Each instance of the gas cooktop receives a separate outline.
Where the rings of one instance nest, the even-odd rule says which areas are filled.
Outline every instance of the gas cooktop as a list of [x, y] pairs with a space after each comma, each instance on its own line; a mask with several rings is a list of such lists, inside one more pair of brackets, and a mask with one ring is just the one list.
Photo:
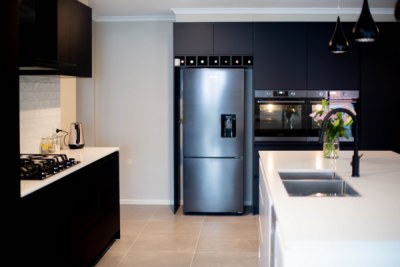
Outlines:
[[64, 154], [20, 154], [20, 180], [42, 180], [60, 172], [73, 166], [79, 163], [79, 161], [77, 161], [73, 158], [69, 158]]

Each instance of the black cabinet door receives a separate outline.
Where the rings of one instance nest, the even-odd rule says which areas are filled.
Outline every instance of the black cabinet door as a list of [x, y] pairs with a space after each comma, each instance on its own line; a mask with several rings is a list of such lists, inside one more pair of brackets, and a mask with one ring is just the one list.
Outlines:
[[64, 0], [58, 0], [58, 13], [57, 22], [58, 26], [57, 30], [58, 58], [60, 63], [59, 72], [65, 75], [84, 77], [92, 77], [92, 17], [91, 8], [78, 1]]
[[342, 90], [359, 90], [359, 44], [355, 42], [351, 32], [354, 24], [349, 22], [342, 23], [342, 28], [349, 43], [349, 49], [348, 53], [338, 54], [331, 53], [328, 49], [328, 43], [333, 34], [336, 23], [332, 22], [312, 22], [308, 24], [308, 47], [308, 66], [307, 81], [309, 90], [321, 90], [325, 89]]
[[174, 55], [240, 55], [247, 54], [251, 55], [253, 52], [253, 23], [249, 22], [222, 22], [212, 23], [208, 22], [192, 23], [174, 23]]
[[21, 199], [22, 204], [21, 209], [21, 229], [18, 230], [21, 232], [21, 242], [19, 250], [17, 260], [21, 266], [71, 266], [67, 256], [68, 244], [68, 233], [65, 231], [66, 227], [68, 204], [68, 196], [69, 182], [66, 180], [60, 180]]
[[252, 55], [253, 51], [253, 28], [254, 24], [250, 22], [222, 22], [220, 23], [214, 23], [214, 54], [220, 55], [224, 55], [240, 54], [238, 55], [248, 54]]
[[280, 22], [260, 22], [255, 24], [254, 55], [254, 89], [281, 89], [302, 90], [306, 90], [307, 64], [306, 29], [306, 23]]
[[208, 22], [202, 23], [196, 23], [187, 22], [183, 23], [174, 23], [173, 31], [174, 39], [174, 55], [208, 55], [213, 53], [213, 23]]
[[54, 74], [85, 77], [92, 77], [92, 12], [91, 8], [76, 0], [21, 0], [20, 9], [19, 52], [20, 50], [19, 65], [22, 69], [20, 73], [24, 75], [34, 74]]
[[400, 42], [398, 37], [400, 36], [400, 27], [399, 23], [377, 23], [380, 30], [380, 35], [377, 42], [361, 44], [361, 70], [360, 117], [361, 149], [367, 149], [376, 150], [388, 149], [400, 152], [400, 147], [399, 138], [400, 134], [398, 117], [399, 113], [398, 109], [400, 96], [400, 84], [399, 80], [400, 68]]

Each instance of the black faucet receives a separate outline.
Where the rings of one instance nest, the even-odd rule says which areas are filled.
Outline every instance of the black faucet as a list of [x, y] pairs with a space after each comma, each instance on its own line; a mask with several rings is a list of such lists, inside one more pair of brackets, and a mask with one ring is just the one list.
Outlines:
[[322, 143], [324, 138], [324, 134], [328, 120], [332, 115], [337, 113], [338, 112], [342, 112], [346, 113], [353, 119], [354, 131], [353, 135], [354, 137], [354, 153], [352, 159], [351, 166], [352, 164], [352, 177], [359, 177], [359, 164], [361, 156], [358, 155], [358, 125], [357, 120], [355, 114], [349, 110], [344, 108], [336, 108], [331, 110], [326, 114], [321, 127], [321, 133], [319, 138], [319, 142]]

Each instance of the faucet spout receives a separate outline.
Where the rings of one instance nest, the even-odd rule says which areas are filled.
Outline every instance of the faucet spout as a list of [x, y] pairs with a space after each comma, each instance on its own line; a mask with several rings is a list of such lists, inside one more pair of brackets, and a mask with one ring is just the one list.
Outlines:
[[351, 164], [352, 166], [352, 177], [358, 177], [360, 176], [359, 171], [359, 164], [361, 156], [358, 153], [358, 124], [357, 119], [354, 113], [347, 109], [343, 108], [337, 108], [330, 110], [326, 115], [322, 123], [320, 136], [319, 138], [319, 142], [322, 143], [323, 141], [325, 130], [329, 119], [332, 115], [337, 113], [340, 112], [346, 113], [353, 119], [354, 131], [353, 135], [354, 137], [354, 151]]

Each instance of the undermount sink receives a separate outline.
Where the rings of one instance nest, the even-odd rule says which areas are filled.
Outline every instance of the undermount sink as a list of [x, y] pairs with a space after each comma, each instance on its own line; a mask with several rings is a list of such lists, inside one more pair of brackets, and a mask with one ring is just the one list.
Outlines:
[[352, 196], [360, 196], [358, 192], [356, 191], [349, 185], [338, 175], [334, 172], [326, 171], [303, 171], [297, 172], [279, 172], [281, 178], [284, 185], [289, 196], [304, 196], [329, 197]]

